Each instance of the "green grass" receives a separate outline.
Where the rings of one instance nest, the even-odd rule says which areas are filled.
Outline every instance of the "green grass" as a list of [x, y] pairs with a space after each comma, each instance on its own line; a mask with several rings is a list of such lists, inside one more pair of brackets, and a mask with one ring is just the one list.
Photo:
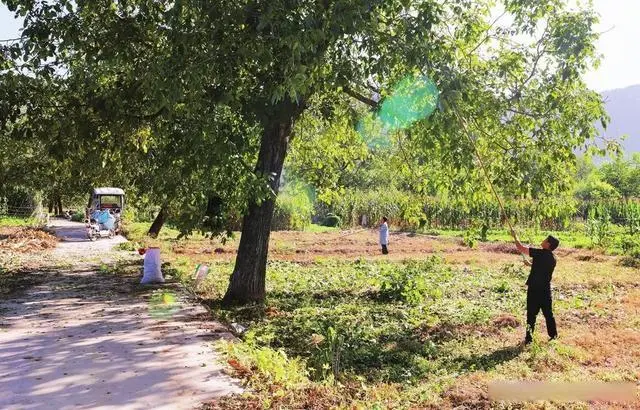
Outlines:
[[[130, 240], [140, 241], [144, 239], [146, 234], [148, 231], [151, 224], [147, 222], [127, 222], [124, 226], [125, 233]], [[179, 231], [175, 229], [170, 226], [165, 226], [161, 230], [159, 235], [158, 240], [165, 241], [176, 238], [179, 235]]]
[[[147, 222], [131, 222], [126, 224], [125, 228], [128, 237], [138, 241], [143, 240], [151, 224]], [[314, 224], [310, 224], [305, 227], [304, 232], [316, 233], [333, 232], [340, 232], [340, 227], [330, 227]], [[178, 230], [170, 226], [165, 225], [161, 231], [158, 239], [161, 241], [165, 241], [171, 239], [175, 239], [179, 234]], [[189, 237], [191, 239], [205, 239], [202, 235], [195, 233]]]
[[[238, 323], [248, 328], [239, 347], [231, 348], [225, 344], [222, 348], [228, 358], [249, 373], [248, 381], [255, 390], [260, 402], [267, 407], [289, 406], [288, 401], [270, 401], [268, 386], [276, 385], [295, 396], [304, 380], [307, 386], [347, 386], [357, 383], [362, 387], [353, 396], [341, 396], [332, 388], [324, 391], [331, 407], [359, 403], [365, 408], [371, 408], [375, 402], [372, 392], [388, 389], [394, 390], [383, 407], [402, 408], [436, 403], [456, 378], [477, 375], [490, 378], [535, 378], [542, 374], [589, 379], [592, 375], [579, 364], [589, 359], [589, 353], [578, 347], [559, 342], [547, 344], [541, 329], [537, 330], [538, 343], [528, 350], [517, 345], [524, 333], [523, 324], [526, 291], [522, 285], [528, 273], [520, 264], [507, 264], [490, 269], [469, 271], [448, 266], [438, 256], [420, 261], [410, 260], [399, 263], [331, 260], [310, 264], [270, 262], [267, 273], [267, 305], [231, 310], [218, 310], [218, 302], [224, 292], [232, 267], [231, 263], [215, 263], [202, 289], [218, 318], [226, 323]], [[584, 289], [557, 285], [554, 292], [556, 317], [562, 317], [570, 313], [585, 315], [595, 310], [595, 305], [612, 300], [611, 285], [604, 284]], [[494, 323], [504, 317], [521, 321], [514, 327]], [[279, 357], [261, 364], [255, 356]], [[282, 382], [273, 381], [275, 374]]]
[[22, 218], [24, 217], [18, 217], [0, 216], [0, 227], [13, 227], [32, 226], [36, 225], [37, 222], [35, 218], [28, 217]]
[[332, 227], [324, 226], [316, 224], [310, 224], [305, 227], [304, 231], [307, 232], [315, 233], [334, 232], [338, 232], [340, 231], [340, 227]]
[[[210, 265], [210, 274], [197, 290], [218, 319], [229, 325], [238, 324], [247, 329], [236, 344], [222, 343], [218, 346], [231, 367], [252, 389], [250, 394], [223, 399], [218, 408], [310, 408], [451, 408], [476, 402], [488, 406], [485, 382], [496, 379], [519, 380], [551, 379], [556, 380], [630, 379], [637, 373], [632, 346], [615, 358], [617, 368], [593, 367], [599, 359], [598, 353], [571, 340], [582, 340], [584, 334], [603, 333], [608, 337], [599, 339], [605, 351], [615, 345], [617, 325], [622, 329], [635, 322], [617, 312], [635, 280], [633, 269], [620, 266], [609, 258], [581, 259], [563, 257], [554, 276], [554, 309], [563, 339], [548, 344], [542, 329], [542, 317], [538, 318], [537, 342], [525, 350], [517, 344], [523, 339], [526, 290], [523, 286], [528, 270], [518, 261], [489, 267], [447, 265], [439, 255], [420, 260], [391, 261], [324, 257], [301, 263], [270, 260], [267, 269], [267, 299], [265, 304], [225, 310], [219, 307], [234, 265], [198, 253], [191, 256]], [[173, 253], [177, 230], [164, 227], [158, 241], [176, 276], [189, 284], [195, 263], [187, 254]], [[591, 239], [581, 232], [548, 232], [522, 231], [522, 239], [535, 245], [549, 233], [557, 235], [565, 247], [590, 247]], [[130, 224], [130, 238], [142, 243], [149, 224]], [[200, 249], [206, 238], [196, 235], [178, 245]], [[510, 241], [505, 231], [489, 231], [489, 241]], [[463, 231], [438, 231], [442, 238], [460, 237]], [[562, 408], [583, 409], [583, 405], [576, 403]], [[621, 235], [618, 231], [612, 238], [612, 243], [618, 243]], [[529, 408], [540, 408], [546, 404], [532, 404]]]
[[[241, 322], [251, 329], [246, 338], [247, 342], [261, 348], [283, 349], [288, 356], [304, 358], [311, 378], [319, 382], [330, 377], [352, 379], [362, 377], [370, 382], [415, 384], [434, 372], [465, 372], [463, 364], [472, 359], [459, 346], [472, 342], [473, 334], [443, 334], [433, 337], [425, 336], [430, 329], [454, 329], [467, 326], [474, 328], [489, 326], [494, 318], [505, 313], [519, 316], [525, 297], [519, 285], [527, 275], [524, 269], [485, 271], [471, 274], [449, 267], [436, 257], [423, 261], [409, 261], [400, 264], [386, 263], [333, 261], [309, 266], [283, 262], [271, 263], [267, 274], [269, 312], [254, 316], [255, 310], [221, 311], [221, 318], [229, 322]], [[228, 277], [230, 265], [215, 265], [215, 273], [209, 279], [210, 291], [217, 299], [224, 290], [224, 278]], [[340, 355], [338, 371], [328, 371], [336, 354], [335, 342], [339, 344]], [[324, 340], [315, 347], [312, 343], [313, 337]], [[269, 311], [277, 313], [270, 317]]]

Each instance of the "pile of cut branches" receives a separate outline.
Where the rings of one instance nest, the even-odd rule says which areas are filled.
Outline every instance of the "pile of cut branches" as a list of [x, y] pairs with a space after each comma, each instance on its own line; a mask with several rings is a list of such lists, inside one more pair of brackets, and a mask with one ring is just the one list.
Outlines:
[[25, 227], [27, 228], [0, 228], [0, 250], [6, 250], [14, 252], [26, 253], [37, 252], [49, 249], [55, 248], [57, 243], [57, 238], [49, 233], [37, 228]]

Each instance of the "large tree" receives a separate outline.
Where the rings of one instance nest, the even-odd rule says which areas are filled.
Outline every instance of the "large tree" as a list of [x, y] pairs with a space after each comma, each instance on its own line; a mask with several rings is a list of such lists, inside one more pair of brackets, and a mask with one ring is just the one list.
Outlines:
[[[164, 19], [181, 26], [180, 17], [159, 15], [160, 7], [152, 7], [137, 15], [140, 19], [128, 19], [106, 2], [77, 6], [65, 3], [47, 4], [43, 2], [16, 9], [26, 20], [22, 38], [2, 48], [3, 109], [2, 113], [3, 137], [13, 144], [29, 144], [39, 148], [30, 166], [18, 158], [2, 170], [29, 179], [28, 188], [51, 192], [53, 197], [83, 193], [96, 184], [120, 185], [127, 190], [131, 204], [142, 198], [152, 198], [186, 232], [205, 226], [218, 232], [227, 227], [208, 212], [207, 205], [214, 197], [224, 199], [223, 209], [241, 212], [246, 199], [244, 193], [255, 180], [247, 163], [253, 161], [257, 152], [255, 122], [244, 121], [241, 114], [222, 104], [212, 104], [218, 89], [214, 82], [196, 86], [189, 82], [190, 76], [202, 81], [198, 74], [212, 78], [211, 71], [193, 69], [194, 60], [183, 57], [182, 42], [188, 34], [170, 35], [157, 29]], [[65, 40], [65, 45], [51, 46], [55, 40]], [[9, 178], [12, 185], [21, 183], [17, 178]], [[9, 8], [19, 6], [8, 1]], [[18, 153], [32, 152], [24, 148]]]
[[[566, 184], [565, 170], [574, 162], [573, 149], [596, 135], [594, 120], [604, 117], [600, 97], [587, 89], [581, 77], [593, 61], [596, 35], [591, 28], [596, 21], [592, 10], [570, 11], [562, 0], [525, 1], [521, 0], [486, 1], [392, 0], [324, 0], [164, 1], [138, 0], [119, 2], [109, 0], [67, 1], [4, 0], [10, 9], [25, 17], [21, 58], [38, 76], [86, 76], [85, 93], [101, 116], [114, 120], [113, 126], [134, 129], [149, 125], [150, 135], [166, 141], [157, 145], [165, 151], [175, 136], [171, 129], [176, 114], [186, 115], [199, 133], [201, 124], [210, 123], [203, 131], [220, 151], [221, 166], [214, 168], [227, 177], [251, 182], [239, 186], [249, 189], [237, 260], [224, 301], [229, 304], [264, 300], [266, 267], [271, 220], [284, 162], [295, 125], [316, 96], [341, 92], [377, 111], [379, 101], [385, 99], [390, 86], [406, 76], [423, 74], [431, 78], [440, 90], [440, 109], [428, 120], [417, 123], [409, 134], [414, 147], [429, 151], [442, 163], [441, 185], [452, 176], [462, 181], [481, 178], [467, 134], [473, 134], [481, 154], [491, 154], [490, 172], [495, 181], [514, 193], [552, 192]], [[235, 133], [211, 134], [231, 119], [242, 122], [253, 132]], [[189, 150], [177, 150], [173, 161], [198, 160], [189, 156]], [[250, 159], [255, 161], [251, 173], [233, 174]], [[228, 112], [230, 116], [210, 122], [210, 112]], [[165, 172], [180, 180], [170, 169], [157, 169], [158, 174]], [[42, 66], [57, 65], [56, 70], [42, 71]], [[258, 145], [252, 145], [252, 136], [258, 136]]]
[[8, 69], [0, 77], [0, 180], [0, 189], [21, 186], [32, 192], [39, 192], [56, 212], [62, 212], [62, 204], [71, 202], [82, 194], [84, 201], [90, 184], [111, 181], [125, 182], [130, 177], [110, 152], [109, 147], [113, 138], [108, 137], [112, 127], [107, 130], [86, 110], [85, 104], [78, 103], [78, 98], [65, 81], [54, 82]]

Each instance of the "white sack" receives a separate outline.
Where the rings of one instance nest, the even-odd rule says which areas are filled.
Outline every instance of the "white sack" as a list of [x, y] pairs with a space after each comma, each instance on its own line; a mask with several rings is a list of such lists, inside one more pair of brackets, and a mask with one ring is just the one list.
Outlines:
[[164, 281], [161, 270], [160, 249], [158, 248], [149, 248], [146, 252], [144, 257], [143, 272], [143, 277], [140, 284], [159, 283], [163, 283]]

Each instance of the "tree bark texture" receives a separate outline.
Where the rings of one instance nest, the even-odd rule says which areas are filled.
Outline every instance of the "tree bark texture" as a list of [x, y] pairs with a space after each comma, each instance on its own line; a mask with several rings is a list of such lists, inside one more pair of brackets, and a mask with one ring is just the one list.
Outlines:
[[162, 207], [153, 222], [148, 231], [147, 235], [153, 238], [157, 238], [158, 235], [165, 222], [165, 221], [167, 214], [165, 208], [166, 207]]

